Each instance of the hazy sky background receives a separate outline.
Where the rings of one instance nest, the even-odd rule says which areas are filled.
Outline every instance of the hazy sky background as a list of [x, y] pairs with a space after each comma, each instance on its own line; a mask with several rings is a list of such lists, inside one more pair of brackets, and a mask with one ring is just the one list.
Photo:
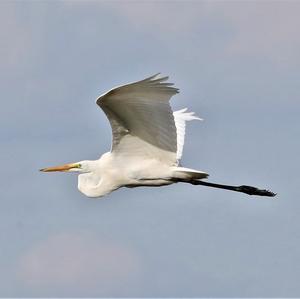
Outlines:
[[[1, 146], [0, 256], [0, 296], [31, 297], [97, 296], [114, 297], [202, 297], [283, 297], [300, 296], [300, 195], [299, 188], [300, 142], [299, 138], [300, 92], [300, 1], [177, 2], [59, 1], [0, 1], [0, 80], [1, 106], [0, 114]], [[77, 175], [56, 173], [46, 174], [38, 172], [41, 167], [96, 158], [110, 149], [111, 134], [109, 124], [103, 113], [95, 104], [95, 97], [114, 86], [143, 78], [158, 72], [168, 76], [182, 91], [172, 99], [174, 109], [188, 107], [206, 121], [189, 123], [182, 164], [210, 173], [210, 181], [231, 184], [248, 184], [278, 191], [277, 201], [227, 191], [179, 184], [161, 188], [121, 189], [100, 200], [86, 198], [77, 190]]]

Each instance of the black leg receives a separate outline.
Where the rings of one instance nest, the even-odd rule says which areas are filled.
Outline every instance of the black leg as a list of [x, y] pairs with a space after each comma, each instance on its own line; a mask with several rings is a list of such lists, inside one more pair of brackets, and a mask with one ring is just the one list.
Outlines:
[[205, 186], [217, 188], [229, 190], [239, 192], [245, 193], [249, 195], [265, 196], [272, 197], [276, 196], [276, 193], [274, 193], [268, 190], [263, 189], [259, 189], [255, 187], [251, 186], [244, 185], [238, 186], [234, 186], [218, 184], [206, 182], [198, 180], [193, 180], [189, 181], [184, 181], [195, 185], [203, 185]]

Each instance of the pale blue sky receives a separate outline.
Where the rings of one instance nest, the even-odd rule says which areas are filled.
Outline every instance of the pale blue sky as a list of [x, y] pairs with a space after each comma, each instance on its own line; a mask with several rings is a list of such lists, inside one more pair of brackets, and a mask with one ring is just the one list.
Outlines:
[[[300, 1], [235, 2], [223, 1], [108, 2], [94, 1], [0, 1], [0, 90], [2, 107], [0, 111], [1, 150], [0, 253], [0, 297], [64, 297], [69, 296], [102, 297], [283, 297], [300, 296], [300, 219], [299, 165], [300, 61]], [[97, 158], [110, 148], [110, 127], [103, 113], [95, 104], [95, 97], [114, 86], [140, 79], [158, 72], [168, 76], [182, 92], [171, 101], [174, 108], [188, 107], [205, 121], [189, 123], [182, 164], [210, 173], [210, 181], [231, 184], [247, 184], [278, 191], [277, 201], [202, 187], [178, 185], [161, 188], [120, 189], [101, 200], [88, 199], [77, 191], [77, 179], [75, 174], [44, 174], [37, 171], [40, 167]]]

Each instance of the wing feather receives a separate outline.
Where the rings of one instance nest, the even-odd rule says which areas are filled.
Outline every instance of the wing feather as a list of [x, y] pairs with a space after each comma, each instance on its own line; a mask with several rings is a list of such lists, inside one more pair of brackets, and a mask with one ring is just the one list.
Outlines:
[[194, 115], [194, 112], [186, 112], [188, 108], [186, 108], [173, 112], [177, 133], [177, 160], [180, 160], [182, 156], [184, 144], [185, 134], [186, 121], [197, 120], [202, 120], [202, 119]]
[[113, 138], [111, 152], [120, 155], [125, 155], [137, 158], [140, 157], [152, 159], [155, 158], [171, 165], [176, 164], [177, 142], [176, 128], [172, 110], [169, 102], [172, 96], [180, 91], [176, 88], [172, 87], [173, 83], [166, 83], [169, 77], [160, 77], [156, 74], [143, 80], [117, 87], [100, 96], [96, 102], [103, 110], [109, 119], [112, 129]]

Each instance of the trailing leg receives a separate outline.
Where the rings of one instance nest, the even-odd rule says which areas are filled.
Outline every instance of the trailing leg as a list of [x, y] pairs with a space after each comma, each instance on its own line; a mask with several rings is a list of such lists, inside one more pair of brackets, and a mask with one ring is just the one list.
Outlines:
[[268, 190], [256, 188], [256, 187], [244, 185], [239, 186], [235, 186], [219, 184], [214, 183], [206, 182], [199, 180], [191, 179], [193, 180], [185, 181], [181, 181], [184, 182], [189, 183], [195, 185], [201, 185], [216, 188], [229, 190], [239, 192], [245, 193], [249, 195], [265, 196], [272, 197], [276, 196], [276, 193], [274, 193]]

